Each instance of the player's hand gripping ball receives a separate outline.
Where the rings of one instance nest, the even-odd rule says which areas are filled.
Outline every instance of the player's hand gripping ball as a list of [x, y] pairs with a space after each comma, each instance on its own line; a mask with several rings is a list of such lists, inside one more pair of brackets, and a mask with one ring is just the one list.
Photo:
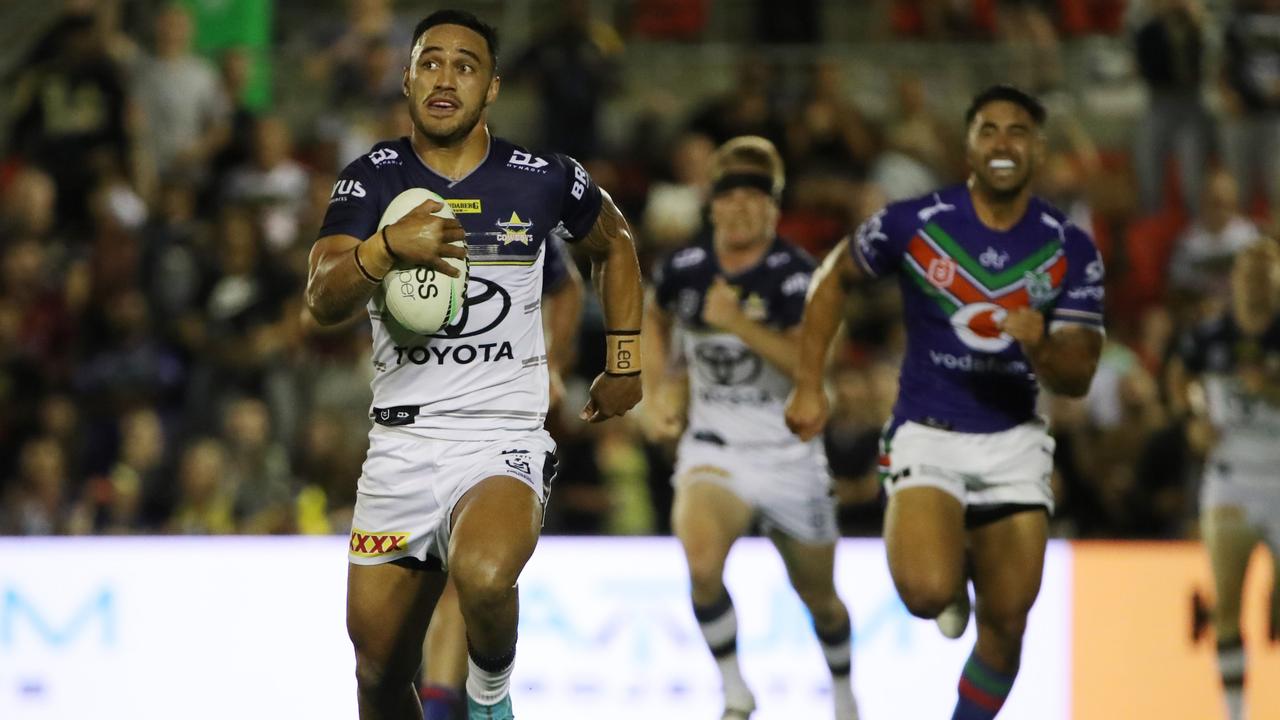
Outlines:
[[386, 237], [375, 238], [374, 242], [386, 242], [398, 264], [382, 280], [383, 300], [386, 308], [400, 325], [416, 333], [427, 335], [435, 333], [456, 320], [465, 301], [469, 273], [465, 247], [465, 236], [448, 203], [439, 195], [423, 188], [411, 188], [399, 194], [385, 209], [379, 225], [379, 233], [386, 232]]

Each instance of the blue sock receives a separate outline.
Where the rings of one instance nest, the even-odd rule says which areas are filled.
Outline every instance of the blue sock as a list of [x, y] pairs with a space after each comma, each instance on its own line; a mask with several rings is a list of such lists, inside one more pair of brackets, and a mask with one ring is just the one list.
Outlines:
[[993, 720], [1003, 705], [1012, 687], [1016, 673], [1006, 675], [995, 671], [978, 658], [975, 651], [969, 658], [964, 667], [959, 683], [957, 704], [951, 720]]

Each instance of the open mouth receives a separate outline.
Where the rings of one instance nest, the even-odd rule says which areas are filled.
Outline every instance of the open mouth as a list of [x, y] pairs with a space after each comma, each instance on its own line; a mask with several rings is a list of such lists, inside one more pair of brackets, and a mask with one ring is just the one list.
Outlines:
[[430, 114], [435, 115], [448, 115], [457, 111], [460, 106], [457, 101], [446, 97], [438, 97], [429, 99], [426, 106]]
[[988, 166], [991, 170], [999, 172], [1002, 171], [1012, 171], [1016, 168], [1016, 164], [1013, 160], [1005, 158], [997, 158], [989, 161]]

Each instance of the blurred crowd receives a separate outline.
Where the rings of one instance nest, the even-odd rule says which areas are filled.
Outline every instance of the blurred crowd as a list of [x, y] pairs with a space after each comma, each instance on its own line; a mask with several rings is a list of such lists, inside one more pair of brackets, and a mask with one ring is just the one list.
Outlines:
[[[262, 54], [236, 42], [196, 52], [197, 18], [183, 3], [73, 0], [45, 26], [3, 83], [8, 102], [0, 164], [0, 534], [346, 533], [368, 432], [369, 327], [363, 317], [336, 328], [318, 328], [301, 310], [307, 258], [338, 171], [379, 139], [408, 134], [399, 71], [421, 8], [388, 0], [346, 0], [301, 26], [282, 23], [272, 30], [271, 47], [304, 47], [305, 62], [276, 65], [275, 86], [306, 82], [319, 113], [252, 98]], [[1223, 309], [1231, 257], [1280, 218], [1280, 0], [881, 0], [873, 3], [877, 43], [997, 43], [1020, 59], [1006, 77], [1042, 95], [1051, 107], [1049, 153], [1039, 190], [1095, 236], [1108, 265], [1108, 341], [1092, 392], [1082, 401], [1044, 398], [1058, 437], [1057, 536], [1177, 538], [1191, 532], [1202, 446], [1187, 430], [1163, 376], [1172, 347], [1189, 328]], [[549, 17], [523, 47], [506, 49], [498, 64], [505, 83], [537, 99], [526, 125], [494, 123], [497, 134], [579, 158], [632, 220], [646, 270], [670, 251], [704, 239], [710, 153], [736, 134], [763, 134], [784, 151], [788, 173], [781, 232], [819, 257], [878, 207], [964, 178], [962, 108], [939, 100], [934, 77], [889, 69], [895, 93], [873, 111], [856, 102], [841, 62], [823, 56], [822, 1], [797, 2], [784, 23], [758, 1], [736, 74], [721, 93], [637, 112], [621, 134], [607, 132], [606, 116], [628, 96], [629, 44], [698, 43], [713, 13], [709, 0], [631, 0], [606, 19], [584, 0], [530, 3]], [[572, 420], [603, 360], [599, 307], [587, 303], [569, 398], [550, 421], [562, 454], [546, 529], [566, 533], [667, 533], [672, 447], [647, 441], [643, 413], [596, 427]], [[856, 294], [831, 384], [836, 409], [826, 437], [846, 534], [877, 534], [881, 505], [874, 473], [877, 434], [893, 403], [902, 338], [896, 288], [876, 285]], [[1144, 99], [1125, 144], [1099, 145], [1078, 113], [1080, 90], [1065, 79], [1063, 45], [1100, 38], [1125, 49]], [[811, 46], [800, 77], [770, 61], [769, 43]]]

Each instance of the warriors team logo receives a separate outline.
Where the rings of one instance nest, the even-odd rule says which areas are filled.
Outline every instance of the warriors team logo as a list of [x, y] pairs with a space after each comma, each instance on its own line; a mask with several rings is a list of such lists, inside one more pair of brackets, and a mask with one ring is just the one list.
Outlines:
[[957, 335], [965, 345], [975, 350], [992, 353], [1003, 351], [1012, 344], [1013, 338], [1003, 332], [1000, 327], [1008, 313], [1005, 309], [992, 303], [979, 302], [963, 306], [951, 316], [951, 323]]
[[940, 289], [945, 289], [951, 286], [954, 280], [956, 269], [956, 265], [955, 261], [949, 258], [935, 258], [930, 261], [927, 273], [929, 282]]
[[506, 246], [514, 242], [519, 242], [527, 246], [533, 238], [529, 233], [533, 223], [529, 221], [523, 221], [514, 210], [507, 221], [500, 220], [495, 223], [503, 232], [496, 233], [498, 237]]
[[1054, 286], [1051, 277], [1044, 271], [1027, 271], [1024, 276], [1026, 290], [1032, 306], [1038, 308], [1042, 308], [1052, 302], [1059, 292]]

